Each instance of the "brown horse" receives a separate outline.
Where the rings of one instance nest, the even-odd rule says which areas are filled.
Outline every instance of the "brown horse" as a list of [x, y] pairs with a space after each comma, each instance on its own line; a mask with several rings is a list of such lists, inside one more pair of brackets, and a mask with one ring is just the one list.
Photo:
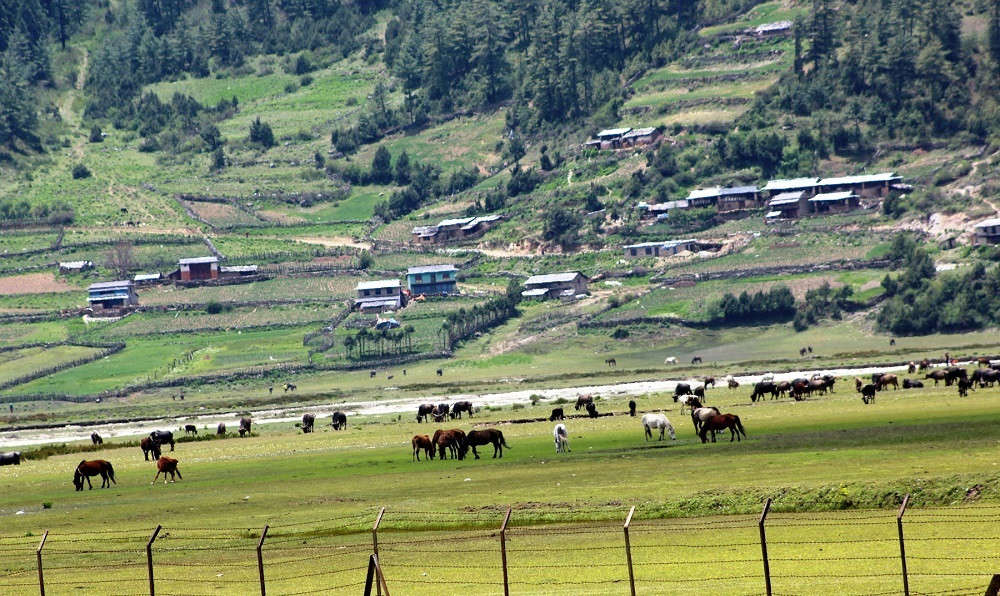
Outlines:
[[423, 450], [425, 454], [425, 459], [429, 460], [434, 458], [434, 446], [431, 442], [431, 438], [426, 435], [415, 435], [412, 439], [413, 457], [416, 461], [420, 461], [420, 451]]
[[116, 484], [113, 467], [110, 462], [103, 460], [93, 460], [89, 461], [83, 460], [77, 467], [74, 473], [73, 483], [77, 491], [82, 491], [84, 480], [88, 483], [89, 489], [93, 488], [89, 477], [100, 475], [102, 478], [102, 483], [101, 488], [110, 488], [112, 482]]
[[158, 459], [157, 463], [158, 471], [156, 476], [151, 484], [155, 483], [161, 473], [163, 473], [165, 480], [165, 485], [167, 482], [167, 475], [170, 474], [170, 482], [174, 482], [174, 475], [181, 479], [183, 479], [178, 467], [177, 469], [178, 460], [167, 456], [163, 456]]
[[452, 459], [464, 459], [464, 454], [461, 449], [466, 437], [465, 432], [459, 429], [443, 430], [438, 429], [434, 434], [431, 440], [432, 444], [432, 450], [436, 446], [439, 451], [439, 458], [442, 460], [448, 459], [447, 455], [450, 452]]
[[480, 459], [475, 446], [483, 446], [492, 443], [494, 447], [494, 458], [498, 457], [502, 458], [502, 447], [511, 448], [505, 441], [502, 432], [496, 429], [487, 429], [470, 431], [464, 440], [460, 449], [460, 456], [464, 458], [470, 447], [476, 459]]
[[154, 461], [160, 458], [161, 452], [159, 443], [148, 437], [144, 437], [140, 442], [140, 446], [144, 454], [144, 459], [148, 461], [149, 459], [149, 455], [152, 454]]
[[[717, 432], [722, 430], [729, 429], [731, 433], [731, 442], [735, 439], [740, 442], [740, 433], [746, 438], [746, 433], [738, 416], [731, 414], [722, 414], [703, 421], [700, 433], [700, 437], [703, 443], [708, 443], [707, 433], [711, 431]], [[714, 434], [711, 442], [715, 442]]]

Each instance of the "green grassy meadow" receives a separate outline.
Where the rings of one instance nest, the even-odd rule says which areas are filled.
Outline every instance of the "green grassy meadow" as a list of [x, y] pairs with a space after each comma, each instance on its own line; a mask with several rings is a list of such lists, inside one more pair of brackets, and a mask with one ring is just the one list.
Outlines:
[[[239, 580], [255, 580], [252, 551], [263, 524], [271, 524], [264, 561], [275, 561], [270, 589], [285, 592], [360, 582], [375, 509], [387, 507], [379, 538], [389, 584], [409, 594], [439, 593], [441, 581], [470, 588], [499, 582], [499, 555], [495, 533], [505, 506], [515, 507], [508, 538], [511, 575], [519, 593], [606, 593], [611, 583], [625, 580], [620, 524], [631, 505], [637, 510], [632, 529], [638, 581], [644, 592], [696, 593], [702, 584], [685, 562], [734, 559], [717, 585], [731, 591], [762, 590], [755, 518], [764, 498], [774, 498], [769, 534], [775, 591], [816, 594], [835, 586], [840, 593], [867, 593], [899, 589], [893, 514], [903, 493], [912, 493], [912, 511], [907, 517], [912, 588], [923, 592], [984, 584], [992, 570], [986, 561], [1000, 555], [1000, 530], [984, 525], [969, 544], [960, 520], [997, 514], [997, 469], [1000, 391], [983, 389], [964, 401], [944, 386], [917, 391], [887, 391], [868, 407], [848, 388], [803, 402], [771, 401], [750, 405], [741, 391], [710, 390], [709, 403], [740, 416], [749, 433], [745, 442], [702, 445], [668, 396], [638, 397], [639, 411], [665, 410], [677, 428], [677, 442], [645, 443], [638, 420], [623, 416], [624, 400], [599, 400], [599, 410], [619, 413], [612, 417], [568, 420], [572, 453], [553, 454], [550, 422], [504, 425], [505, 419], [545, 417], [551, 404], [484, 412], [448, 427], [499, 426], [511, 447], [502, 458], [459, 461], [408, 462], [410, 436], [437, 428], [387, 417], [353, 417], [348, 432], [334, 432], [319, 421], [316, 434], [303, 435], [289, 423], [258, 427], [256, 436], [178, 444], [175, 453], [185, 478], [174, 484], [149, 486], [155, 472], [136, 447], [116, 447], [112, 438], [98, 457], [114, 462], [118, 481], [112, 489], [75, 492], [69, 480], [79, 454], [54, 456], [2, 469], [0, 507], [6, 523], [0, 539], [12, 549], [0, 568], [0, 585], [9, 582], [7, 593], [30, 593], [36, 543], [42, 531], [50, 530], [47, 579], [86, 594], [101, 589], [58, 565], [124, 565], [122, 579], [144, 579], [142, 566], [128, 567], [157, 523], [165, 527], [155, 546], [158, 578], [185, 578], [193, 589], [238, 590]], [[305, 564], [306, 557], [334, 560], [344, 577], [306, 579], [303, 572], [326, 570]], [[946, 566], [932, 556], [947, 544], [956, 560]], [[430, 552], [453, 553], [452, 565], [433, 565]], [[594, 546], [612, 550], [594, 566]], [[866, 552], [865, 562], [846, 563], [860, 548]], [[195, 565], [189, 576], [174, 567]], [[483, 573], [469, 574], [466, 565], [477, 565]]]

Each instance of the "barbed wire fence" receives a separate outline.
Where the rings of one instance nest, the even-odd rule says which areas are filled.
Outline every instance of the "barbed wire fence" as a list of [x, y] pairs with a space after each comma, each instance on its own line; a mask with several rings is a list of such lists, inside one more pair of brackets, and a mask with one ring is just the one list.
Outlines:
[[765, 594], [772, 596], [823, 593], [883, 595], [931, 595], [996, 594], [1000, 587], [1000, 505], [981, 505], [907, 511], [907, 498], [898, 512], [855, 510], [814, 513], [772, 513], [769, 499], [759, 516], [733, 515], [693, 518], [664, 518], [662, 510], [631, 507], [530, 507], [443, 511], [366, 509], [350, 514], [292, 522], [278, 520], [262, 527], [207, 527], [179, 524], [108, 529], [94, 532], [47, 532], [15, 536], [0, 534], [0, 594], [64, 593], [81, 589], [128, 595], [196, 595], [211, 592], [297, 595], [319, 593], [407, 594], [470, 591], [489, 594], [701, 594], [707, 589], [732, 594]]

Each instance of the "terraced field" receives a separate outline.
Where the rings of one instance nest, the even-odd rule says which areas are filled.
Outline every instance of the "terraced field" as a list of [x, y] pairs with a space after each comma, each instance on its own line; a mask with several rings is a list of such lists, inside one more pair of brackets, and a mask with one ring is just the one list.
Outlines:
[[327, 303], [319, 303], [310, 305], [306, 305], [236, 308], [217, 314], [208, 314], [198, 311], [184, 311], [161, 313], [150, 312], [133, 314], [116, 323], [94, 329], [102, 337], [117, 339], [161, 334], [216, 330], [226, 332], [237, 329], [274, 326], [293, 326], [324, 321], [333, 317], [343, 309], [341, 305]]
[[63, 345], [49, 348], [40, 347], [0, 352], [0, 383], [24, 376], [43, 369], [47, 369], [82, 358], [92, 355], [100, 351], [99, 349], [79, 346], [67, 346]]
[[222, 286], [207, 286], [191, 288], [181, 288], [170, 285], [149, 287], [140, 291], [141, 304], [158, 305], [181, 304], [204, 304], [213, 300], [222, 303], [234, 303], [271, 300], [277, 301], [291, 299], [333, 301], [353, 297], [358, 282], [371, 278], [349, 275], [342, 276], [320, 277], [280, 278], [251, 283]]

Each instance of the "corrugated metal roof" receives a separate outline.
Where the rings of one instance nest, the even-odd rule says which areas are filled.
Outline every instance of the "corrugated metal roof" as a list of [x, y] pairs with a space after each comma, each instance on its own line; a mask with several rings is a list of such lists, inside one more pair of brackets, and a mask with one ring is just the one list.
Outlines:
[[857, 196], [849, 191], [843, 191], [839, 192], [818, 194], [808, 200], [811, 202], [821, 202], [840, 201]]
[[652, 242], [647, 242], [624, 246], [624, 249], [654, 247], [661, 247], [668, 248], [686, 244], [690, 244], [697, 241], [693, 239], [685, 239], [683, 240], [672, 240]]
[[878, 173], [880, 174], [850, 176], [827, 178], [820, 180], [818, 184], [821, 186], [833, 186], [853, 184], [874, 183], [883, 183], [901, 179], [901, 177], [897, 176], [892, 172]]
[[689, 201], [685, 199], [680, 199], [682, 200], [669, 201], [648, 206], [648, 211], [653, 212], [663, 212], [677, 208], [686, 208], [690, 205]]
[[229, 273], [243, 273], [258, 272], [258, 265], [245, 265], [243, 266], [226, 266], [220, 267], [220, 272]]
[[97, 290], [127, 288], [133, 287], [134, 283], [130, 280], [118, 280], [120, 281], [97, 282], [88, 286], [88, 291]]
[[399, 297], [377, 297], [373, 298], [369, 297], [367, 298], [359, 298], [355, 300], [355, 305], [359, 305], [362, 307], [371, 307], [394, 306], [398, 306], [400, 303]]
[[757, 33], [761, 33], [773, 31], [778, 31], [790, 29], [792, 26], [792, 21], [777, 21], [779, 22], [768, 23], [759, 25], [753, 30]]
[[654, 127], [647, 127], [645, 128], [635, 129], [623, 135], [623, 138], [634, 138], [642, 136], [647, 136], [652, 134], [658, 130]]
[[565, 273], [548, 274], [531, 276], [525, 283], [525, 285], [533, 285], [553, 283], [568, 282], [572, 281], [578, 276], [582, 276], [581, 272], [563, 272]]
[[112, 293], [103, 293], [97, 296], [92, 296], [88, 297], [88, 302], [98, 302], [106, 300], [113, 300], [120, 299], [127, 300], [131, 297], [128, 291], [116, 291]]
[[411, 233], [414, 234], [422, 235], [426, 234], [437, 233], [438, 229], [437, 226], [418, 226], [413, 228]]
[[148, 274], [138, 274], [134, 276], [134, 281], [151, 281], [159, 279], [163, 276], [159, 273], [150, 273]]
[[632, 130], [629, 126], [624, 128], [608, 129], [600, 131], [596, 136], [599, 138], [606, 137], [619, 137], [627, 133]]
[[359, 290], [364, 290], [382, 288], [387, 288], [400, 287], [400, 282], [397, 278], [396, 280], [377, 280], [373, 281], [359, 282], [356, 289]]
[[454, 265], [448, 264], [442, 265], [434, 265], [411, 267], [407, 269], [407, 274], [417, 274], [441, 272], [453, 272], [458, 270]]
[[770, 180], [763, 189], [764, 191], [785, 190], [791, 190], [815, 187], [819, 183], [819, 178], [799, 178], [795, 179], [784, 179]]
[[57, 265], [61, 268], [72, 269], [81, 269], [87, 267], [93, 267], [93, 262], [89, 261], [72, 261], [68, 262], [61, 262]]
[[693, 190], [688, 194], [687, 200], [692, 200], [696, 199], [712, 197], [716, 197], [720, 195], [721, 188], [715, 187], [714, 188], [698, 189]]
[[1000, 218], [992, 218], [980, 222], [974, 225], [975, 228], [982, 228], [989, 227], [1000, 226]]
[[442, 227], [456, 225], [460, 226], [469, 223], [475, 219], [474, 217], [468, 217], [464, 218], [447, 219], [442, 221], [438, 223], [438, 228]]
[[182, 265], [216, 263], [220, 260], [217, 257], [212, 256], [208, 257], [185, 258], [179, 259], [179, 264]]
[[542, 296], [547, 294], [548, 290], [541, 288], [532, 289], [523, 291], [520, 295], [527, 297]]

